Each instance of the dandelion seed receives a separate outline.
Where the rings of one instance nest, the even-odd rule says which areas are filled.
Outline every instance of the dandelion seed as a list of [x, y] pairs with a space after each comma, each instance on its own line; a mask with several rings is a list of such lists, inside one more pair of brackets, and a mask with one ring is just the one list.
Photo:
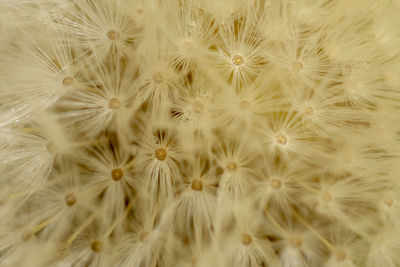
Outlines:
[[114, 219], [122, 216], [125, 209], [125, 197], [134, 195], [132, 191], [135, 187], [135, 183], [132, 175], [125, 166], [128, 165], [128, 154], [125, 150], [113, 149], [106, 145], [91, 148], [86, 152], [90, 159], [86, 164], [89, 168], [84, 172], [85, 176], [90, 177], [89, 182], [84, 187], [82, 191], [90, 192], [90, 196], [93, 198], [102, 194], [100, 205], [109, 214], [108, 219]]
[[[91, 72], [94, 77], [85, 86], [89, 90], [75, 90], [63, 98], [59, 104], [62, 108], [61, 117], [64, 123], [69, 126], [79, 128], [79, 131], [83, 131], [88, 137], [92, 137], [107, 130], [113, 130], [119, 132], [125, 132], [128, 127], [128, 122], [131, 113], [136, 109], [138, 104], [134, 101], [130, 102], [135, 94], [134, 90], [132, 90], [132, 80], [127, 76], [128, 68], [124, 68], [121, 62], [115, 62], [113, 59], [113, 67], [101, 62], [98, 66], [92, 66]], [[126, 105], [129, 101], [130, 105]], [[116, 67], [116, 70], [111, 69]]]
[[253, 82], [265, 63], [266, 60], [262, 51], [265, 46], [264, 41], [256, 26], [252, 20], [244, 19], [239, 21], [237, 25], [230, 21], [228, 23], [220, 25], [221, 35], [223, 43], [218, 55], [220, 59], [217, 63], [217, 68], [221, 70], [227, 80], [232, 79], [233, 86], [249, 85], [252, 80]]
[[[176, 68], [188, 71], [194, 68], [209, 68], [208, 59], [209, 53], [208, 49], [214, 42], [215, 38], [214, 33], [216, 25], [211, 18], [206, 16], [203, 16], [198, 3], [194, 1], [187, 1], [184, 6], [177, 2], [170, 2], [162, 6], [162, 9], [165, 10], [165, 17], [163, 23], [163, 35], [168, 40], [169, 44], [173, 48], [170, 52], [173, 62], [173, 64]], [[177, 9], [181, 10], [177, 13], [176, 13]]]
[[[18, 89], [10, 91], [2, 90], [0, 93], [1, 97], [7, 98], [14, 107], [18, 107], [21, 100], [30, 109], [35, 112], [40, 112], [51, 106], [59, 99], [71, 90], [75, 79], [80, 77], [78, 73], [79, 67], [75, 62], [76, 58], [79, 56], [79, 52], [71, 48], [70, 40], [66, 40], [64, 36], [58, 33], [51, 35], [47, 33], [43, 36], [47, 41], [44, 45], [40, 40], [29, 41], [18, 51], [10, 50], [5, 56], [10, 62], [6, 63], [9, 67], [1, 70], [2, 74], [8, 77], [7, 79], [8, 83], [13, 84], [18, 83]], [[11, 75], [11, 73], [23, 73], [23, 75]], [[13, 91], [16, 97], [12, 97], [11, 91]]]
[[137, 24], [129, 18], [125, 12], [129, 6], [126, 1], [114, 2], [98, 2], [92, 1], [79, 1], [74, 5], [66, 8], [64, 13], [54, 13], [55, 27], [64, 32], [71, 35], [79, 41], [77, 45], [92, 49], [96, 52], [96, 57], [102, 60], [110, 53], [113, 55], [120, 55], [128, 52], [130, 46], [138, 36], [139, 30]]
[[139, 144], [141, 149], [134, 162], [139, 166], [142, 166], [144, 190], [148, 190], [148, 193], [151, 197], [151, 203], [158, 205], [158, 209], [162, 210], [162, 207], [172, 201], [175, 191], [175, 183], [180, 177], [178, 174], [179, 170], [178, 166], [181, 153], [178, 135], [175, 129], [163, 125], [171, 119], [157, 116], [154, 114], [151, 120], [146, 119], [146, 124], [140, 130], [139, 137], [141, 138]]
[[288, 113], [274, 114], [267, 122], [267, 124], [261, 128], [261, 132], [264, 136], [264, 144], [271, 150], [281, 154], [286, 157], [290, 157], [294, 155], [306, 158], [314, 157], [318, 154], [320, 158], [326, 158], [328, 155], [327, 148], [324, 142], [321, 141], [322, 136], [305, 128], [300, 119], [299, 114], [290, 112]]
[[259, 123], [262, 118], [265, 118], [265, 114], [272, 112], [281, 104], [277, 92], [269, 89], [272, 85], [274, 79], [272, 74], [264, 74], [271, 78], [266, 80], [259, 78], [251, 84], [242, 88], [238, 91], [234, 90], [230, 91], [223, 91], [216, 95], [216, 101], [214, 101], [214, 114], [216, 115], [215, 124], [226, 129], [230, 133], [242, 132], [245, 131], [256, 132], [259, 127]]
[[160, 44], [154, 45], [148, 47], [142, 48], [141, 55], [142, 53], [142, 59], [139, 70], [142, 74], [135, 84], [136, 91], [141, 101], [144, 102], [149, 101], [150, 106], [157, 109], [162, 107], [164, 108], [174, 98], [180, 94], [182, 86], [180, 82], [181, 75], [173, 67], [169, 53], [169, 47], [167, 46], [161, 50], [157, 49], [160, 47], [164, 47]]
[[209, 123], [212, 121], [213, 102], [212, 98], [213, 92], [206, 90], [207, 86], [207, 82], [197, 74], [193, 79], [193, 83], [189, 87], [184, 88], [183, 93], [176, 101], [176, 104], [173, 105], [174, 118], [181, 124], [183, 128], [188, 130], [192, 136], [195, 132], [199, 133], [194, 138], [204, 139], [201, 141], [207, 141], [212, 134], [213, 123]]
[[242, 198], [248, 191], [252, 189], [252, 179], [255, 179], [255, 174], [251, 166], [257, 162], [257, 158], [255, 154], [248, 154], [249, 150], [245, 149], [253, 145], [246, 137], [248, 136], [243, 136], [242, 139], [237, 138], [224, 140], [225, 141], [217, 151], [217, 161], [224, 171], [221, 176], [219, 187], [221, 197], [229, 199], [231, 197], [238, 199]]

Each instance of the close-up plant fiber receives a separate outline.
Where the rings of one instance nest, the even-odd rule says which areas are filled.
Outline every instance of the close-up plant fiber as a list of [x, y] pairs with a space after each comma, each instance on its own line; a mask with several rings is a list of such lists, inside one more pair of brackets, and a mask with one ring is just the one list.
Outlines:
[[400, 267], [400, 0], [0, 0], [0, 267]]

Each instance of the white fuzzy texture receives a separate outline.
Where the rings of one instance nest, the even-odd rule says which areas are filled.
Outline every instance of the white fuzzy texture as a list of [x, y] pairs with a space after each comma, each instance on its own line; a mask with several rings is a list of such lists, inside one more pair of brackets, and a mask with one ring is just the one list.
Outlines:
[[400, 267], [400, 152], [400, 0], [49, 0], [0, 0], [0, 266], [11, 267], [172, 267]]

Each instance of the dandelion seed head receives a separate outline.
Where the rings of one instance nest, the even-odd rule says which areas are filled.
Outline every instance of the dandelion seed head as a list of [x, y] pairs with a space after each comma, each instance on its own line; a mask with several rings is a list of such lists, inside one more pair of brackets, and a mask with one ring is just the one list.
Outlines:
[[399, 5], [396, 1], [356, 0], [301, 0], [297, 1], [197, 0], [148, 1], [115, 0], [53, 1], [0, 1], [1, 47], [0, 79], [4, 85], [0, 90], [0, 218], [0, 261], [8, 266], [196, 266], [342, 266], [391, 267], [400, 262], [398, 172], [399, 149], [400, 55]]

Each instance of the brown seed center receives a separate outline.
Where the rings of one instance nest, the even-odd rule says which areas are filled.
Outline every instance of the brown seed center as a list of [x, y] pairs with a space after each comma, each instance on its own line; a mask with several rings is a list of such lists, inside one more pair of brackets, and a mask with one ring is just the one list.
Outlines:
[[231, 171], [235, 171], [236, 170], [238, 166], [236, 162], [230, 161], [229, 163], [228, 161], [226, 168], [227, 166], [227, 169]]
[[23, 232], [21, 236], [22, 240], [22, 241], [26, 242], [33, 236], [33, 232], [28, 230], [27, 230]]
[[271, 184], [274, 189], [278, 189], [281, 188], [282, 184], [281, 180], [277, 179], [272, 179], [271, 182]]
[[167, 156], [167, 152], [166, 149], [161, 147], [162, 148], [157, 148], [155, 151], [155, 156], [158, 160], [162, 161], [165, 160], [166, 156]]
[[251, 244], [252, 240], [252, 238], [250, 234], [246, 233], [244, 233], [243, 235], [242, 233], [241, 240], [242, 244], [247, 246], [247, 245]]
[[322, 194], [322, 198], [326, 203], [330, 203], [332, 201], [332, 197], [331, 193], [327, 192], [328, 191], [323, 191]]
[[314, 112], [312, 107], [307, 107], [305, 110], [305, 114], [308, 116], [312, 116]]
[[386, 199], [385, 201], [384, 199], [384, 204], [389, 207], [391, 207], [393, 204], [393, 200], [391, 199]]
[[106, 35], [107, 35], [108, 39], [115, 41], [116, 40], [120, 38], [120, 36], [119, 32], [118, 32], [114, 30], [109, 30], [111, 31], [108, 31]]
[[73, 85], [73, 84], [75, 80], [72, 76], [68, 76], [64, 78], [62, 82], [63, 86], [65, 86], [65, 87]]
[[46, 150], [50, 153], [54, 153], [55, 151], [55, 146], [53, 142], [49, 141], [46, 146]]
[[244, 58], [242, 56], [238, 55], [234, 55], [232, 58], [232, 63], [237, 66], [239, 66], [243, 64], [244, 62]]
[[192, 106], [194, 112], [198, 113], [202, 112], [202, 111], [204, 108], [203, 104], [198, 101], [197, 101], [193, 103]]
[[292, 237], [291, 241], [290, 241], [293, 246], [297, 247], [301, 247], [302, 243], [302, 242], [301, 238], [300, 238], [296, 236], [294, 237]]
[[248, 110], [250, 107], [251, 106], [249, 102], [245, 100], [242, 100], [239, 105], [240, 105], [241, 109], [244, 110]]
[[70, 193], [66, 195], [65, 196], [65, 202], [67, 206], [72, 206], [76, 203], [77, 199], [76, 195], [74, 193]]
[[102, 249], [102, 242], [100, 240], [96, 240], [92, 242], [91, 245], [91, 249], [95, 252], [100, 252]]
[[292, 66], [293, 70], [298, 71], [299, 71], [304, 67], [302, 62], [298, 61], [294, 61], [292, 64]]
[[198, 191], [202, 191], [203, 187], [203, 182], [199, 180], [195, 179], [192, 182], [191, 186], [192, 190]]
[[120, 108], [121, 104], [121, 102], [118, 98], [114, 97], [110, 99], [109, 102], [109, 108], [115, 110]]
[[115, 168], [117, 169], [113, 169], [111, 172], [111, 175], [113, 180], [117, 181], [121, 180], [124, 174], [122, 169], [120, 168]]
[[161, 73], [158, 72], [153, 75], [153, 79], [155, 83], [159, 84], [163, 82], [163, 75], [162, 77]]
[[277, 143], [281, 145], [286, 145], [287, 143], [287, 138], [283, 133], [279, 133], [277, 134], [276, 134], [275, 138]]
[[341, 249], [337, 251], [336, 256], [337, 261], [340, 262], [344, 261], [346, 258], [346, 253], [342, 250]]
[[149, 232], [145, 231], [144, 231], [140, 233], [139, 236], [140, 241], [142, 242], [146, 239], [149, 234]]

